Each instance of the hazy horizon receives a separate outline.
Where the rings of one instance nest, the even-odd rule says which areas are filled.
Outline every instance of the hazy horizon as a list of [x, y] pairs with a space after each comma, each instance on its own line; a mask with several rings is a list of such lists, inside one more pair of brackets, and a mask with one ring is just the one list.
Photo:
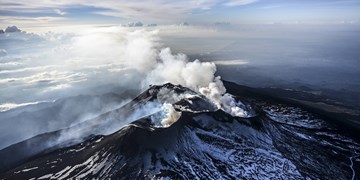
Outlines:
[[271, 23], [300, 24], [358, 24], [360, 19], [360, 14], [358, 10], [360, 6], [360, 2], [356, 0], [305, 0], [299, 1], [277, 0], [200, 0], [179, 1], [157, 0], [151, 2], [142, 0], [130, 1], [116, 1], [112, 0], [98, 1], [75, 0], [71, 1], [39, 1], [35, 2], [24, 0], [20, 0], [15, 2], [8, 0], [3, 0], [0, 4], [0, 24], [6, 26], [17, 25], [23, 28], [32, 27], [41, 27], [74, 25], [111, 24], [126, 24], [129, 22], [140, 21], [146, 24], [178, 24], [184, 22], [196, 25], [201, 25], [212, 24], [216, 22], [225, 22], [233, 24], [267, 24]]
[[[218, 73], [224, 79], [255, 87], [273, 87], [301, 89], [301, 87], [307, 87], [317, 91], [327, 89], [341, 92], [345, 90], [354, 93], [360, 92], [359, 59], [360, 55], [356, 48], [360, 46], [360, 41], [356, 39], [360, 34], [360, 27], [353, 25], [288, 25], [274, 24], [270, 25], [235, 26], [231, 25], [221, 26], [181, 26], [177, 25], [150, 27], [128, 27], [114, 26], [85, 28], [70, 32], [51, 32], [41, 33], [23, 32], [7, 33], [0, 35], [2, 39], [0, 46], [2, 53], [0, 60], [0, 72], [2, 91], [1, 104], [12, 103], [26, 103], [37, 101], [52, 100], [70, 95], [87, 94], [95, 87], [104, 86], [123, 86], [129, 82], [134, 89], [140, 79], [132, 79], [133, 83], [130, 83], [130, 79], [123, 78], [119, 81], [116, 76], [121, 76], [122, 72], [131, 73], [131, 69], [124, 70], [121, 49], [128, 33], [141, 31], [155, 33], [154, 40], [159, 48], [170, 47], [174, 53], [183, 53], [187, 55], [189, 61], [199, 60], [203, 62], [216, 62]], [[25, 92], [36, 92], [30, 99]], [[35, 98], [38, 93], [39, 97]]]

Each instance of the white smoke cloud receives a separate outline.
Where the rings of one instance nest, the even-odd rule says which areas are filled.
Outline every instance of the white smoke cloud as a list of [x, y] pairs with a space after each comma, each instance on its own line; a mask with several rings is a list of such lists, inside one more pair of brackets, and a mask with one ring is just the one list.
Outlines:
[[157, 56], [159, 44], [157, 42], [159, 38], [155, 35], [159, 32], [155, 31], [150, 31], [141, 30], [137, 31], [126, 33], [125, 46], [122, 52], [122, 57], [120, 57], [120, 60], [124, 61], [126, 65], [135, 69], [141, 72], [145, 72], [148, 71], [156, 65], [157, 61]]
[[155, 126], [160, 119], [161, 127], [168, 127], [174, 123], [180, 118], [181, 114], [181, 113], [176, 111], [172, 105], [173, 104], [166, 103], [161, 107], [163, 107], [162, 112], [164, 112], [163, 115], [163, 117], [159, 119], [155, 117], [156, 118], [152, 118], [153, 120], [153, 124], [154, 122]]
[[[151, 85], [161, 85], [168, 82], [181, 85], [189, 88], [205, 96], [219, 108], [232, 115], [244, 117], [249, 115], [240, 107], [244, 106], [230, 95], [226, 94], [226, 90], [222, 82], [220, 77], [215, 77], [216, 67], [215, 63], [209, 62], [202, 62], [199, 60], [190, 61], [185, 54], [180, 53], [176, 54], [172, 53], [169, 47], [163, 48], [160, 43], [159, 30], [134, 30], [134, 31], [124, 28], [111, 28], [104, 28], [89, 32], [75, 38], [75, 42], [71, 49], [76, 49], [75, 53], [81, 54], [85, 57], [98, 58], [108, 57], [112, 63], [122, 64], [126, 68], [137, 70], [137, 73], [131, 75], [130, 78], [137, 77], [143, 77], [140, 89], [145, 90]], [[172, 116], [174, 110], [169, 108], [168, 104], [174, 103], [184, 97], [172, 97], [174, 99], [168, 98], [163, 102], [162, 108]], [[175, 120], [164, 120], [164, 124], [167, 126]], [[175, 114], [173, 117], [177, 117]]]
[[247, 117], [251, 115], [247, 112], [247, 111], [240, 107], [244, 107], [244, 106], [241, 102], [237, 102], [230, 94], [226, 93], [226, 89], [223, 84], [220, 78], [221, 77], [216, 77], [213, 82], [209, 83], [208, 87], [203, 87], [199, 89], [200, 93], [204, 95], [214, 102], [217, 106], [217, 107], [234, 116], [243, 117]]
[[244, 117], [248, 116], [247, 112], [240, 107], [241, 103], [236, 101], [231, 95], [226, 94], [226, 90], [222, 82], [220, 77], [215, 77], [216, 67], [214, 63], [208, 62], [202, 62], [198, 60], [189, 61], [185, 54], [173, 54], [169, 48], [164, 48], [159, 51], [153, 48], [158, 47], [154, 37], [157, 32], [138, 31], [130, 35], [137, 35], [137, 38], [133, 38], [128, 43], [127, 59], [135, 63], [131, 65], [145, 74], [146, 76], [142, 84], [143, 88], [145, 88], [152, 84], [160, 85], [168, 82], [181, 85], [189, 88], [204, 95], [212, 101], [217, 107], [234, 116]]
[[207, 86], [211, 82], [213, 81], [216, 70], [215, 64], [207, 62], [202, 63], [198, 60], [192, 61], [194, 62], [189, 62], [185, 54], [179, 54], [173, 55], [170, 50], [170, 48], [163, 48], [158, 55], [159, 58], [157, 62], [153, 67], [146, 78], [143, 82], [143, 86], [145, 87], [150, 84], [162, 84], [168, 82], [175, 84], [179, 84], [197, 91], [201, 87]]

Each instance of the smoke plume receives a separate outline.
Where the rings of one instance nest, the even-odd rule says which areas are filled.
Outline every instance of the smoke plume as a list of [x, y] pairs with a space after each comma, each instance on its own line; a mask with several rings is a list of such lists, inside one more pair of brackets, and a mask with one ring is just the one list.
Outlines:
[[[137, 35], [142, 39], [134, 38], [128, 43], [129, 51], [126, 51], [126, 57], [130, 58], [129, 60], [134, 61], [133, 68], [140, 70], [146, 75], [142, 83], [142, 88], [145, 88], [152, 84], [155, 85], [160, 85], [169, 82], [173, 84], [179, 84], [189, 88], [205, 96], [213, 102], [217, 107], [234, 116], [238, 116], [243, 117], [248, 116], [247, 112], [238, 106], [242, 106], [242, 102], [237, 102], [231, 95], [226, 93], [226, 89], [223, 84], [220, 77], [215, 77], [216, 67], [214, 63], [208, 62], [202, 62], [198, 60], [190, 61], [185, 54], [173, 54], [169, 48], [161, 48], [157, 51], [158, 45], [156, 37], [156, 32], [137, 31], [131, 34], [131, 36]], [[173, 122], [174, 120], [169, 121]]]

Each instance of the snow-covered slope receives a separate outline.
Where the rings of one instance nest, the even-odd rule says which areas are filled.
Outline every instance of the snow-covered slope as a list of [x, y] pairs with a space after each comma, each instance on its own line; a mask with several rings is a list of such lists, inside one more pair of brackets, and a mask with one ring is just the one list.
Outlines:
[[[173, 179], [300, 179], [308, 178], [315, 179], [349, 179], [358, 177], [360, 166], [359, 142], [330, 124], [322, 117], [297, 107], [263, 99], [245, 98], [243, 102], [247, 107], [253, 107], [246, 110], [257, 112], [255, 116], [246, 118], [234, 117], [217, 108], [206, 98], [186, 88], [169, 84], [161, 86], [152, 86], [128, 104], [119, 109], [106, 113], [63, 132], [71, 133], [75, 129], [81, 129], [83, 141], [40, 153], [11, 168], [0, 176], [1, 179], [67, 179], [71, 178], [124, 179], [168, 178]], [[164, 103], [171, 104], [175, 111], [181, 114], [168, 126], [163, 126], [164, 112], [169, 116], [169, 109], [163, 108]]]

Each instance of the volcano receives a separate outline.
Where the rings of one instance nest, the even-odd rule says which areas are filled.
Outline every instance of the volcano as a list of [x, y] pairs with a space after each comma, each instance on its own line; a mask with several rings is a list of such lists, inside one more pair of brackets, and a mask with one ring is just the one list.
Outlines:
[[[357, 133], [359, 129], [356, 123], [359, 118], [358, 114], [346, 111], [320, 98], [310, 102], [307, 97], [311, 95], [300, 92], [269, 89], [253, 89], [225, 81], [225, 86], [235, 99], [242, 102], [242, 108], [250, 115], [246, 117], [233, 116], [216, 107], [211, 101], [202, 95], [185, 87], [168, 83], [160, 86], [152, 86], [121, 108], [111, 111], [68, 128], [39, 135], [8, 147], [0, 151], [1, 169], [0, 179], [69, 179], [73, 178], [88, 179], [214, 179], [358, 179], [360, 171], [360, 144]], [[171, 111], [158, 104], [171, 104]], [[80, 132], [81, 136], [73, 136], [75, 132]]]

